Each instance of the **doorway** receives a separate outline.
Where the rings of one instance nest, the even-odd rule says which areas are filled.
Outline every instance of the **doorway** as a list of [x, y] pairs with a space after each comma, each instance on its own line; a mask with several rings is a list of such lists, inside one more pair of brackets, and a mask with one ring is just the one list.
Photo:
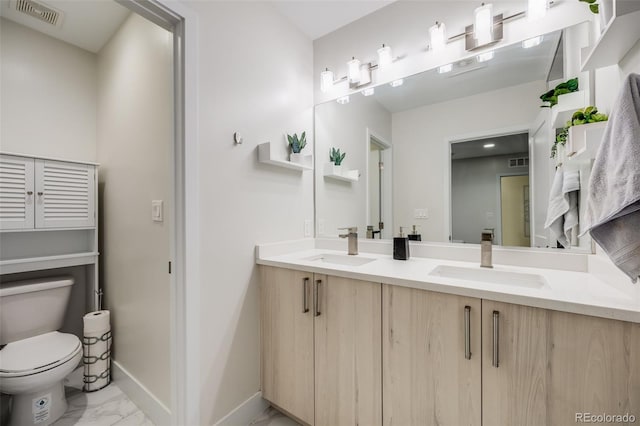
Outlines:
[[391, 179], [392, 175], [391, 164], [391, 144], [367, 129], [367, 216], [366, 220], [367, 226], [367, 238], [380, 239], [386, 239], [391, 238], [392, 232], [392, 198], [391, 193], [392, 183]]
[[529, 175], [502, 175], [500, 178], [500, 203], [501, 221], [500, 221], [502, 241], [502, 245], [509, 246], [518, 246], [529, 247], [531, 243], [530, 238], [529, 201]]

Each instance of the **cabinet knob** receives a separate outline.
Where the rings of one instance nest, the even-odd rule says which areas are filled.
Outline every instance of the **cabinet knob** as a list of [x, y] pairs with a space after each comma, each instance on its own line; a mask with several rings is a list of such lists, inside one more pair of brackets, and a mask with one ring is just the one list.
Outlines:
[[43, 192], [37, 192], [38, 197], [39, 196], [42, 196], [43, 194]]
[[30, 196], [33, 195], [33, 191], [27, 191], [26, 194]]

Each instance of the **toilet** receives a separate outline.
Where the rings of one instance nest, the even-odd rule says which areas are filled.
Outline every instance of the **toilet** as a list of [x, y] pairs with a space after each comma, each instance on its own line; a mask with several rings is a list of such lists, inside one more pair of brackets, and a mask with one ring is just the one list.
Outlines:
[[4, 345], [0, 351], [0, 392], [11, 395], [12, 401], [9, 426], [36, 425], [49, 425], [63, 415], [67, 408], [63, 382], [64, 378], [74, 370], [82, 359], [82, 344], [76, 335], [56, 331], [62, 327], [66, 309], [74, 282], [73, 278], [67, 276], [3, 283], [0, 287], [0, 344]]

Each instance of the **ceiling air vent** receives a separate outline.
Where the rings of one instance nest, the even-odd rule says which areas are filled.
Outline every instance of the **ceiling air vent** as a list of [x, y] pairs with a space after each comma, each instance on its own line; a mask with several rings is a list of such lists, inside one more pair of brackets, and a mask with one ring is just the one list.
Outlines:
[[529, 158], [527, 157], [522, 157], [520, 158], [512, 158], [508, 159], [508, 166], [509, 168], [528, 167], [529, 165]]
[[46, 23], [56, 26], [60, 26], [62, 19], [62, 13], [43, 4], [32, 0], [15, 0], [15, 9], [20, 12], [24, 13]]

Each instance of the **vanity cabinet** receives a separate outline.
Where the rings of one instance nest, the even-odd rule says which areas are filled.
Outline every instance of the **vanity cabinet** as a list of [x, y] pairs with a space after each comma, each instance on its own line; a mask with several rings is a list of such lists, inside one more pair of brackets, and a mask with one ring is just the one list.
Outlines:
[[477, 299], [389, 285], [383, 285], [383, 322], [384, 426], [404, 425], [481, 425], [481, 300]]
[[576, 423], [576, 413], [587, 413], [616, 415], [633, 414], [637, 417], [640, 413], [640, 324], [619, 321], [483, 300], [482, 305], [483, 348], [482, 387], [483, 425], [567, 425]]
[[319, 426], [354, 425], [382, 425], [382, 375], [381, 284], [263, 266], [261, 270], [262, 392], [265, 399], [307, 424]]
[[93, 165], [8, 155], [0, 155], [0, 230], [28, 230], [58, 228], [87, 228], [95, 226], [95, 166]]

